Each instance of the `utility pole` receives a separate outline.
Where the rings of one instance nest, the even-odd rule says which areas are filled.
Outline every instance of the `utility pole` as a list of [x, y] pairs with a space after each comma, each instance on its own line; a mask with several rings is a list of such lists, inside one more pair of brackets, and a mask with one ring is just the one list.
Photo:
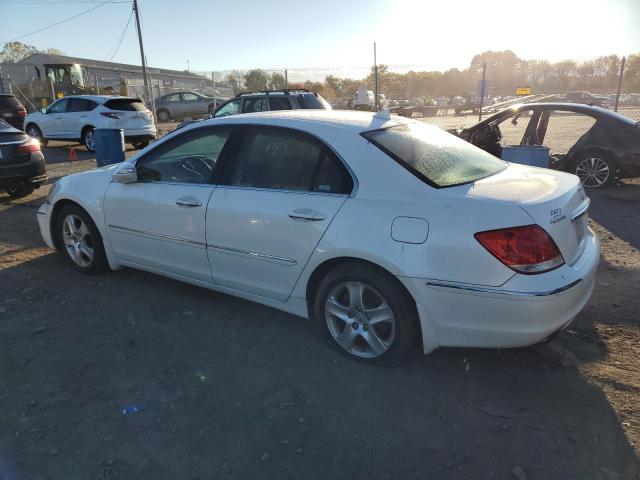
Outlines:
[[486, 76], [486, 62], [487, 61], [483, 62], [482, 77], [480, 88], [480, 95], [479, 116], [478, 121], [482, 121], [482, 114], [484, 103]]
[[616, 93], [615, 103], [614, 110], [616, 112], [618, 111], [619, 101], [623, 79], [624, 72], [625, 66], [625, 57], [623, 56], [621, 60], [621, 64], [620, 69], [618, 85]]
[[138, 5], [137, 0], [133, 0], [133, 9], [135, 13], [136, 23], [139, 42], [140, 51], [142, 64], [142, 71], [143, 75], [145, 96], [148, 101], [149, 99], [149, 88], [147, 74], [147, 70], [146, 59], [144, 51], [140, 22], [139, 9]]
[[374, 61], [374, 80], [375, 84], [374, 89], [375, 101], [374, 105], [376, 111], [379, 111], [378, 87], [378, 75], [377, 60], [376, 43], [375, 41], [373, 45]]

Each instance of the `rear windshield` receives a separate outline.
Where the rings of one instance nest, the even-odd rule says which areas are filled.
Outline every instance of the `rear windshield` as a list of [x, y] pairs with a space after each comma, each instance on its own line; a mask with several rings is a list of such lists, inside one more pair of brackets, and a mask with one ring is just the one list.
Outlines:
[[412, 123], [361, 133], [364, 137], [421, 179], [436, 187], [448, 187], [471, 182], [494, 174], [506, 168], [506, 163], [490, 154], [434, 126], [418, 123]]
[[146, 111], [147, 109], [143, 102], [139, 99], [111, 99], [104, 103], [104, 106], [112, 110], [129, 111]]
[[326, 109], [330, 110], [332, 108], [329, 104], [324, 98], [319, 95], [316, 95], [312, 93], [307, 93], [305, 94], [298, 94], [297, 98], [301, 108], [304, 109]]
[[0, 95], [0, 107], [15, 107], [19, 108], [23, 106], [21, 104], [15, 97], [11, 96], [6, 96], [2, 95], [1, 97]]

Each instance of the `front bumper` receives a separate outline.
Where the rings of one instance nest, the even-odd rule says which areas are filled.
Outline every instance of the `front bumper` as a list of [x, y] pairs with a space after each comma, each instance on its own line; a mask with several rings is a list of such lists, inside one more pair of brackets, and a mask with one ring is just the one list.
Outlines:
[[36, 215], [41, 236], [48, 247], [55, 249], [54, 243], [52, 239], [50, 226], [51, 204], [45, 203], [39, 207]]
[[540, 341], [568, 325], [588, 302], [594, 287], [595, 275], [599, 260], [599, 241], [593, 232], [589, 230], [584, 251], [575, 263], [540, 275], [515, 275], [503, 285], [497, 288], [413, 278], [400, 278], [416, 300], [423, 332], [424, 350], [428, 352], [440, 346], [453, 346], [503, 348], [531, 345]]

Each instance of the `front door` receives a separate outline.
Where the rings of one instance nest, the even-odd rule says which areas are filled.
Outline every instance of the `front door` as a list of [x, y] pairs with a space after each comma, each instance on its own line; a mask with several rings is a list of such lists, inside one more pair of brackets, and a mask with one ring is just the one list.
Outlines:
[[40, 122], [40, 127], [44, 136], [50, 138], [60, 137], [64, 138], [66, 131], [64, 124], [64, 120], [66, 115], [66, 111], [69, 100], [65, 98], [55, 102], [47, 109], [47, 113], [45, 114]]
[[206, 282], [212, 282], [206, 247], [205, 220], [207, 205], [215, 187], [212, 183], [217, 161], [231, 132], [230, 128], [205, 127], [186, 132], [160, 145], [143, 156], [136, 163], [138, 182], [127, 184], [112, 182], [107, 189], [105, 200], [105, 216], [110, 242], [118, 259], [123, 263]]
[[244, 292], [278, 300], [287, 300], [298, 278], [325, 231], [353, 188], [353, 180], [344, 166], [328, 147], [310, 135], [290, 129], [258, 126], [244, 128], [234, 155], [227, 156], [223, 161], [220, 182], [213, 194], [208, 207], [206, 231], [210, 262], [216, 284]]

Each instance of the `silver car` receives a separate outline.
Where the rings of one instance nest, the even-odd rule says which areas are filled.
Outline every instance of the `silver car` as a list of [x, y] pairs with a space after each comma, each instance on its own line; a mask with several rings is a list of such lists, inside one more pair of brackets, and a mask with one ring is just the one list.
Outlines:
[[208, 115], [215, 110], [215, 106], [223, 103], [226, 99], [216, 99], [191, 91], [184, 91], [182, 92], [176, 92], [159, 97], [155, 101], [155, 105], [156, 117], [159, 122], [166, 122], [176, 119], [181, 119], [187, 117], [203, 117]]

